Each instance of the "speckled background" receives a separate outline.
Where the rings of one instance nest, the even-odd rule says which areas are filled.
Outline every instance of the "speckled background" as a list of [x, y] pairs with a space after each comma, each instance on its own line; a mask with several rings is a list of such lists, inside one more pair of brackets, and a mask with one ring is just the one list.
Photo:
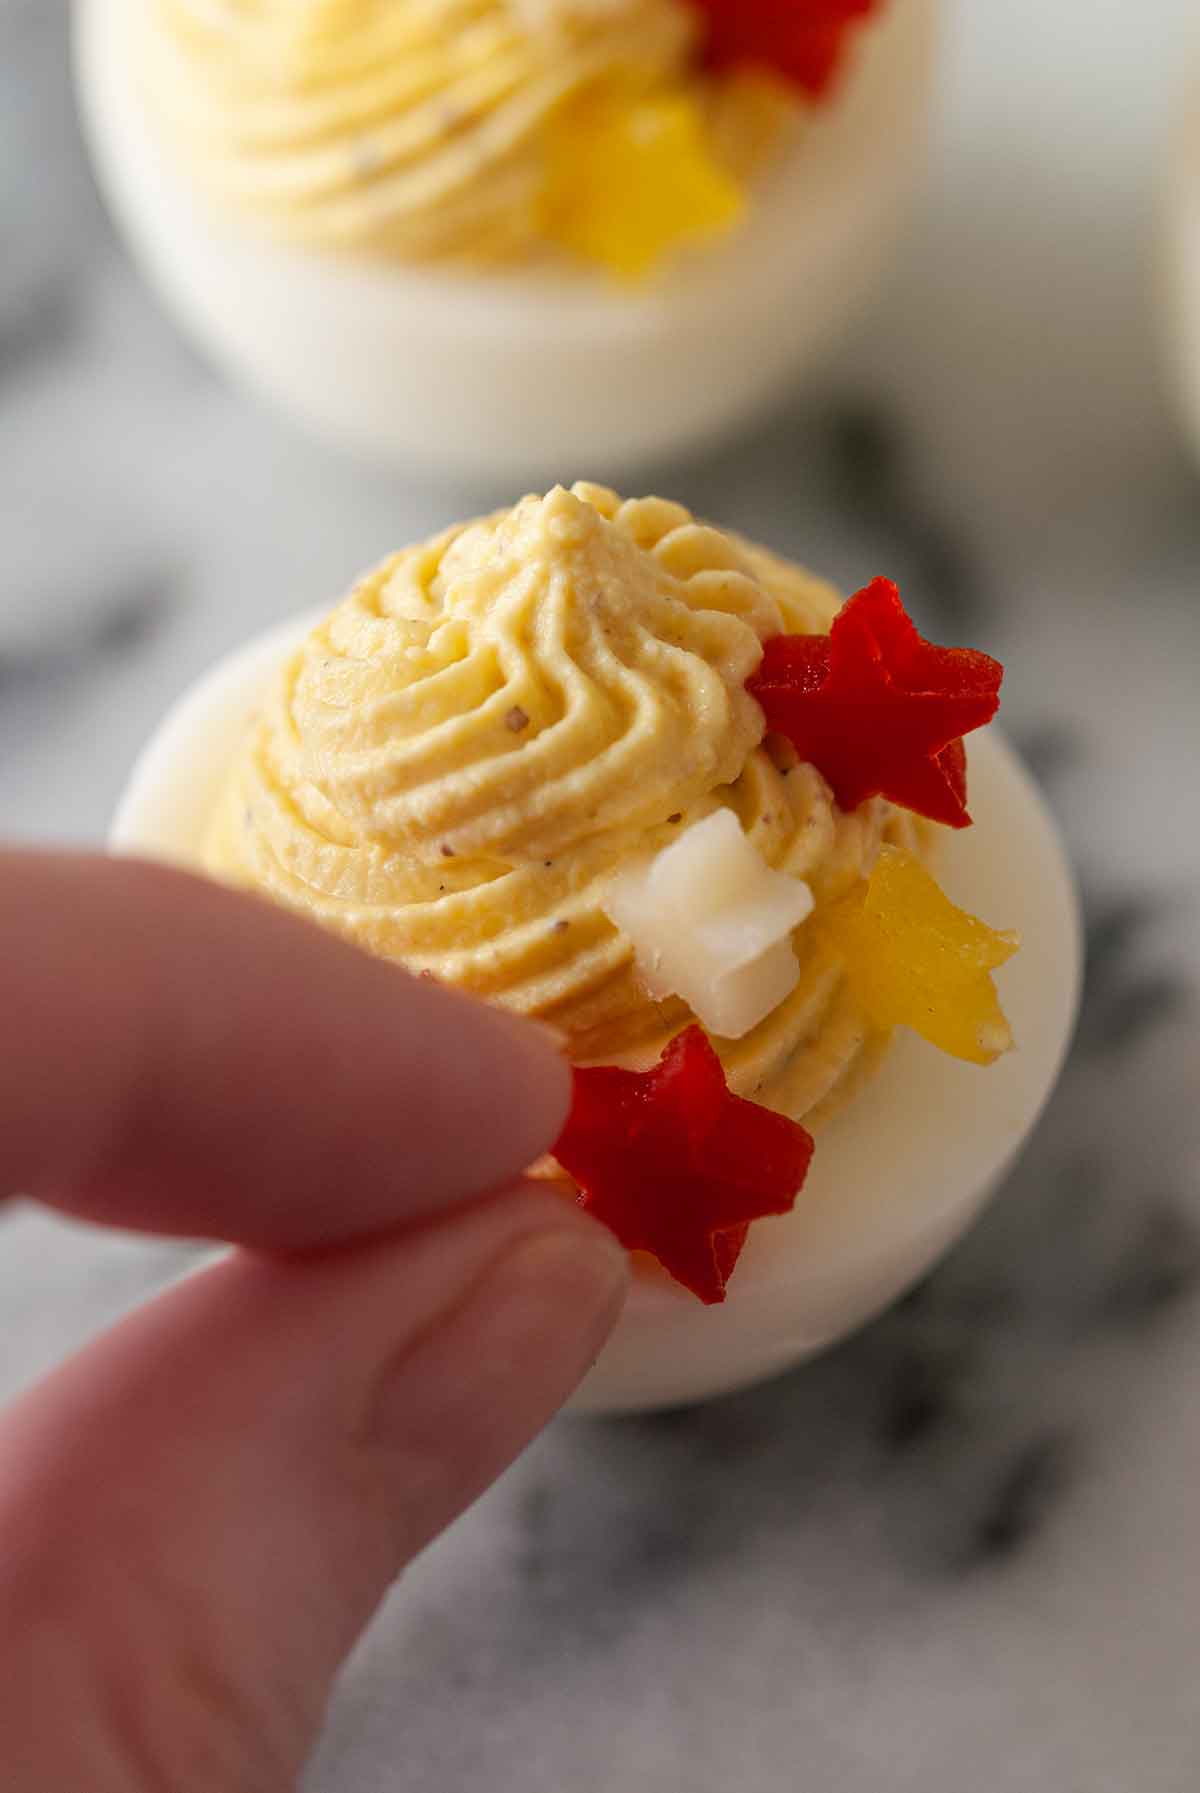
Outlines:
[[[1190, 1793], [1200, 1785], [1200, 1020], [1198, 1014], [1200, 480], [1178, 444], [1161, 367], [1153, 275], [1157, 186], [1194, 34], [1185, 1], [964, 0], [952, 7], [928, 188], [894, 277], [806, 397], [749, 440], [648, 482], [851, 583], [892, 571], [928, 629], [968, 637], [1006, 659], [1008, 722], [1044, 781], [1079, 864], [1088, 906], [1089, 974], [1079, 1040], [1056, 1100], [1014, 1178], [968, 1241], [903, 1305], [822, 1362], [741, 1397], [645, 1421], [560, 1422], [400, 1586], [350, 1666], [309, 1793], [776, 1793], [1046, 1793]], [[0, 0], [0, 831], [20, 838], [99, 839], [134, 752], [169, 699], [227, 646], [293, 610], [329, 598], [381, 552], [504, 493], [418, 486], [336, 459], [220, 384], [177, 338], [127, 266], [95, 200], [72, 120], [63, 0]], [[25, 1210], [0, 1222], [0, 1393], [12, 1391], [187, 1260], [182, 1249], [93, 1236]]]

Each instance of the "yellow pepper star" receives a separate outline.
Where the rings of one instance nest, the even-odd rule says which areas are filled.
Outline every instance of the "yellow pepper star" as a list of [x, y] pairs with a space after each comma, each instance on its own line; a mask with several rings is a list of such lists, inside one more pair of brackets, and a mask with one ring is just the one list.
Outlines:
[[550, 240], [628, 280], [642, 277], [676, 247], [715, 236], [732, 225], [742, 210], [741, 188], [710, 151], [699, 106], [688, 95], [672, 93], [645, 95], [621, 89], [592, 94], [564, 112], [550, 132], [547, 144], [547, 182], [543, 197], [543, 229]]
[[1011, 1030], [1001, 1008], [990, 972], [1017, 951], [1018, 935], [995, 930], [952, 903], [917, 859], [897, 848], [884, 845], [871, 877], [812, 920], [829, 947], [843, 963], [851, 992], [871, 1022], [882, 1030], [905, 1024], [951, 1055], [980, 1064], [990, 1063], [1013, 1044]]

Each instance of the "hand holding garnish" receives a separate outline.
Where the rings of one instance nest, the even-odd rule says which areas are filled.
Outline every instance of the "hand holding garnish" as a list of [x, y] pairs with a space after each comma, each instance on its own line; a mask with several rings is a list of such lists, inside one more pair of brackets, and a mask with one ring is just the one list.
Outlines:
[[848, 600], [834, 620], [829, 635], [782, 635], [767, 641], [761, 664], [746, 685], [763, 709], [769, 729], [789, 738], [800, 757], [820, 770], [846, 811], [877, 795], [953, 828], [969, 825], [962, 735], [990, 722], [998, 709], [1003, 667], [991, 657], [976, 650], [936, 646], [918, 634], [892, 582], [879, 577]]
[[589, 1368], [621, 1305], [628, 1267], [606, 1232], [520, 1174], [560, 1126], [569, 1078], [551, 1044], [507, 1015], [369, 958], [326, 932], [259, 901], [153, 866], [29, 852], [0, 854], [0, 997], [16, 1043], [0, 1083], [0, 1197], [20, 1188], [82, 1220], [240, 1245], [121, 1321], [0, 1415], [0, 1630], [6, 1649], [0, 1704], [4, 1793], [150, 1793], [167, 1787], [221, 1793], [294, 1787], [326, 1711], [332, 1677], [396, 1573], [510, 1462]]

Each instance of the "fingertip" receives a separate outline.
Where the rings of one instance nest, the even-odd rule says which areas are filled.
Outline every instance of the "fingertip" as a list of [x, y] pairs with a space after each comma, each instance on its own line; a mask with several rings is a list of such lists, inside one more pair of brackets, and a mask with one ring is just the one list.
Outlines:
[[[524, 1182], [404, 1233], [330, 1254], [278, 1256], [239, 1252], [176, 1285], [31, 1392], [6, 1421], [0, 1460], [5, 1536], [13, 1545], [0, 1564], [0, 1616], [29, 1673], [0, 1690], [6, 1761], [35, 1738], [45, 1787], [94, 1786], [98, 1761], [120, 1764], [104, 1785], [194, 1786], [196, 1761], [211, 1763], [221, 1787], [293, 1786], [341, 1662], [398, 1571], [512, 1461], [584, 1377], [619, 1315], [629, 1277], [628, 1258], [605, 1228], [546, 1187]], [[56, 1688], [71, 1687], [73, 1724], [49, 1723]], [[23, 1684], [46, 1693], [40, 1704], [22, 1696]]]
[[[71, 1212], [110, 1223], [291, 1251], [364, 1237], [411, 1223], [509, 1183], [551, 1147], [561, 1131], [570, 1102], [570, 1072], [554, 1030], [371, 955], [277, 906], [156, 865], [41, 854], [7, 860], [0, 907], [22, 946], [3, 979], [6, 1010], [19, 1016], [23, 1048], [0, 1126], [0, 1186], [21, 1187]], [[86, 934], [76, 924], [81, 902], [91, 923]]]
[[572, 1083], [570, 1066], [555, 1031], [493, 1006], [466, 999], [471, 1013], [471, 1031], [476, 1057], [475, 1076], [465, 1081], [462, 1123], [465, 1135], [490, 1155], [503, 1154], [491, 1182], [506, 1181], [518, 1175], [554, 1146], [564, 1127], [570, 1106]]

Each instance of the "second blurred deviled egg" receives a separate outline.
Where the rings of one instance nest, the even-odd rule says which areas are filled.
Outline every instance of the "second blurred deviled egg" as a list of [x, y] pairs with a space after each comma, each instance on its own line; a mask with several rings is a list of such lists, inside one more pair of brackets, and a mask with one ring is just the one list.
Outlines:
[[533, 475], [581, 459], [608, 469], [700, 443], [750, 416], [810, 359], [869, 284], [895, 234], [928, 112], [936, 0], [800, 0], [788, 9], [760, 0], [185, 0], [79, 0], [76, 51], [83, 112], [102, 185], [145, 270], [185, 326], [221, 361], [330, 438], [388, 459], [480, 474]]

